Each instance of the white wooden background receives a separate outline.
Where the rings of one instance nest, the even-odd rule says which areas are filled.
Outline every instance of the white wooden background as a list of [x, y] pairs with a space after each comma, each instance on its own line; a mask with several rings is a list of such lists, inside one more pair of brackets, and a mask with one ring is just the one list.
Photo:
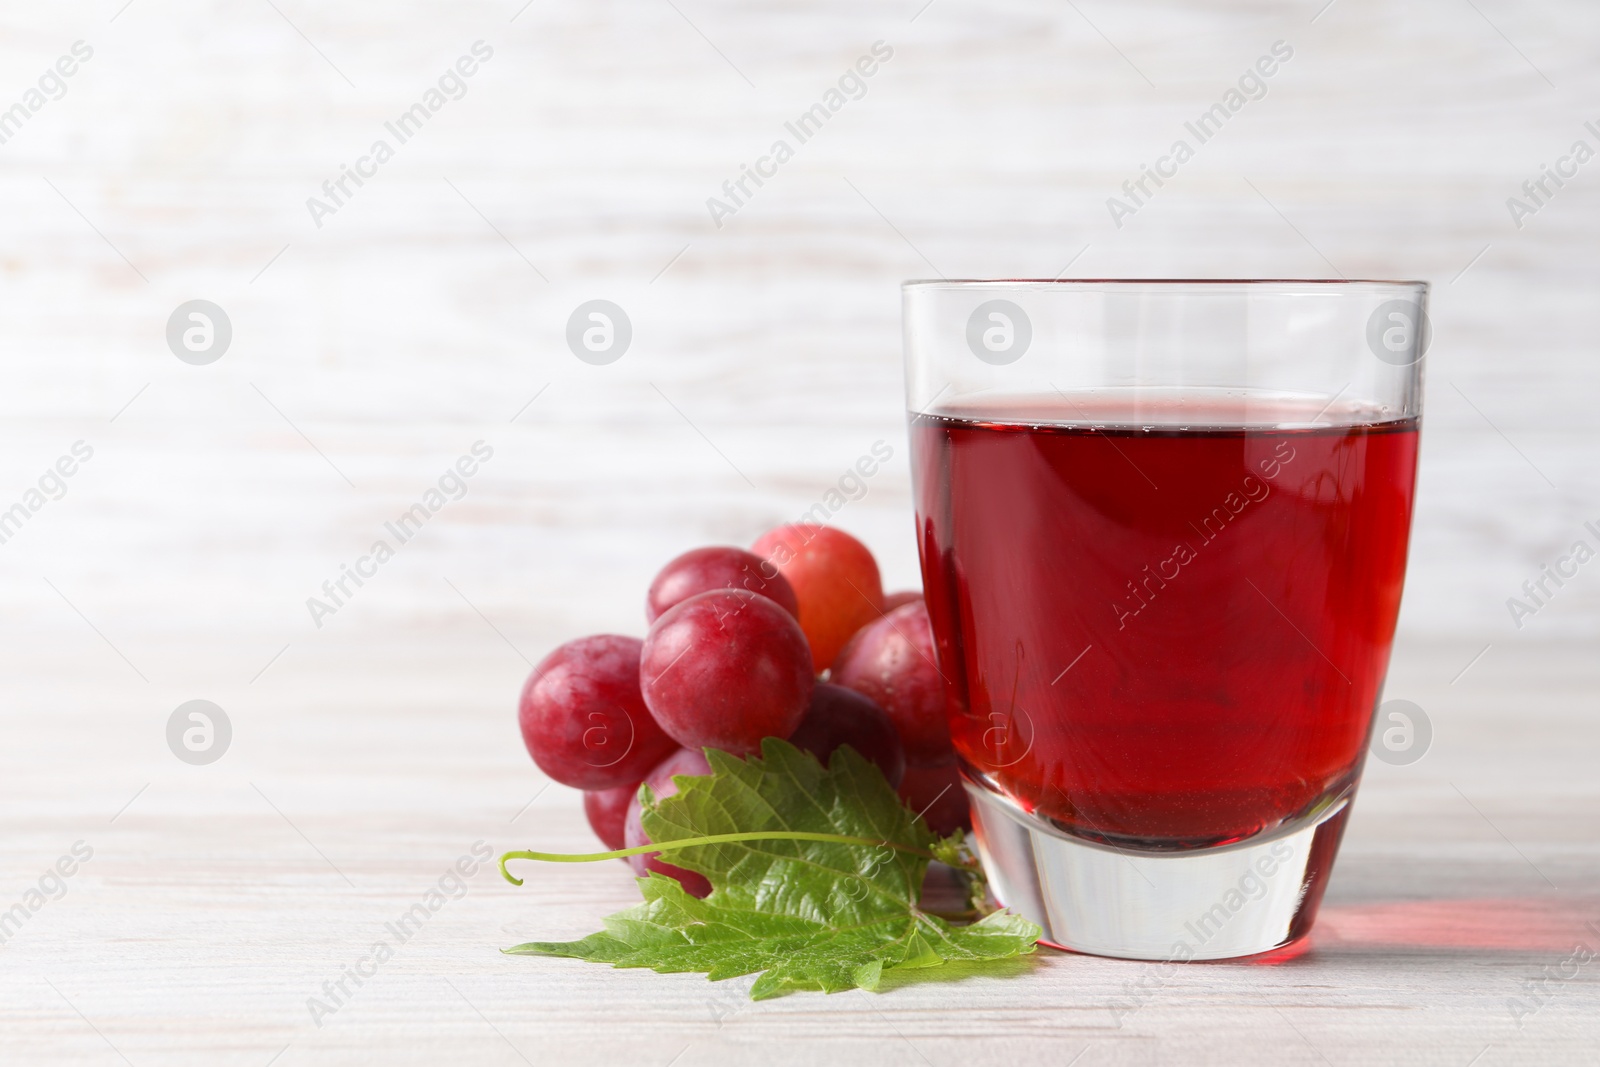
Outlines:
[[[95, 1064], [538, 1063], [1067, 1063], [1592, 1063], [1600, 1054], [1596, 961], [1545, 985], [1544, 1005], [1517, 1025], [1506, 1003], [1583, 943], [1600, 950], [1600, 730], [1594, 722], [1600, 578], [1593, 563], [1518, 630], [1504, 603], [1600, 516], [1596, 161], [1518, 230], [1504, 201], [1600, 122], [1600, 10], [1579, 0], [1134, 4], [949, 0], [755, 5], [700, 0], [314, 5], [301, 0], [73, 0], [0, 12], [0, 109], [81, 39], [95, 54], [0, 151], [0, 510], [81, 439], [95, 456], [0, 552], [0, 911], [80, 838], [95, 857], [0, 950], [0, 1058]], [[585, 931], [634, 893], [619, 866], [548, 871], [519, 891], [484, 872], [320, 1029], [305, 1005], [470, 846], [581, 848], [588, 840], [572, 791], [546, 785], [520, 750], [511, 709], [528, 663], [570, 635], [642, 631], [641, 593], [659, 563], [693, 543], [742, 541], [806, 509], [877, 439], [897, 455], [835, 519], [873, 544], [892, 588], [916, 582], [898, 375], [898, 281], [911, 276], [1069, 276], [1427, 277], [1435, 283], [1422, 484], [1392, 695], [1427, 708], [1436, 740], [1421, 764], [1371, 767], [1312, 952], [1280, 968], [1216, 964], [1157, 981], [1138, 965], [1043, 954], [1019, 977], [746, 1005], [742, 987], [497, 955], [500, 945]], [[496, 450], [468, 490], [319, 630], [304, 603], [478, 439]], [[1104, 203], [1279, 39], [1295, 56], [1153, 201], [1118, 230]], [[304, 203], [481, 38], [495, 56], [344, 208], [315, 228]], [[895, 56], [720, 230], [704, 205], [880, 39]], [[610, 367], [579, 363], [561, 340], [570, 310], [596, 296], [622, 304], [634, 322], [633, 348]], [[233, 719], [233, 747], [213, 766], [187, 767], [165, 748], [167, 715], [191, 698], [216, 700]], [[167, 315], [195, 297], [226, 309], [235, 339], [219, 363], [189, 367], [165, 348]], [[1148, 1002], [1118, 1025], [1110, 1006], [1143, 980]]]

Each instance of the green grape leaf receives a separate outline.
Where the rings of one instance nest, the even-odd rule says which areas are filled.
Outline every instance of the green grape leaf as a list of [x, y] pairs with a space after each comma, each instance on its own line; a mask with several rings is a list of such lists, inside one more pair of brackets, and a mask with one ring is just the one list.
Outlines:
[[702, 972], [714, 981], [763, 971], [749, 992], [753, 1000], [799, 990], [877, 989], [885, 973], [1006, 959], [1032, 953], [1041, 931], [1034, 923], [1000, 911], [969, 925], [956, 925], [917, 907], [929, 859], [955, 854], [951, 841], [938, 841], [922, 820], [904, 806], [878, 769], [847, 746], [836, 750], [827, 768], [786, 742], [768, 738], [760, 758], [743, 759], [708, 749], [711, 776], [677, 778], [679, 792], [658, 802], [646, 792], [642, 825], [655, 845], [717, 835], [770, 833], [809, 834], [853, 841], [761, 839], [686, 846], [668, 853], [671, 863], [706, 875], [714, 890], [704, 901], [685, 893], [675, 880], [655, 874], [640, 880], [644, 901], [604, 920], [604, 930], [574, 942], [530, 942], [504, 951], [513, 954], [571, 957], [667, 973]]

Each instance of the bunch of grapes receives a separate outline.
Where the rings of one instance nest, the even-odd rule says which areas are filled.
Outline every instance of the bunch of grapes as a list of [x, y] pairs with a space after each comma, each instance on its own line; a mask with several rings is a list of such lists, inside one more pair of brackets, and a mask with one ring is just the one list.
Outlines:
[[[847, 744], [878, 767], [903, 798], [940, 836], [971, 826], [945, 715], [945, 696], [925, 606], [919, 593], [883, 594], [878, 564], [864, 544], [839, 530], [810, 523], [778, 527], [758, 539], [750, 551], [720, 545], [691, 550], [668, 563], [652, 581], [646, 599], [647, 636], [643, 639], [607, 634], [580, 638], [556, 648], [535, 667], [522, 690], [518, 715], [524, 741], [537, 766], [553, 779], [584, 791], [584, 808], [592, 829], [610, 850], [647, 844], [638, 792], [645, 782], [659, 799], [676, 792], [673, 775], [707, 775], [706, 747], [744, 756], [758, 753], [764, 737], [784, 738], [826, 764], [835, 749]], [[666, 863], [653, 853], [629, 858], [638, 875], [652, 870], [676, 878], [691, 892], [704, 897], [710, 890], [703, 876]]]

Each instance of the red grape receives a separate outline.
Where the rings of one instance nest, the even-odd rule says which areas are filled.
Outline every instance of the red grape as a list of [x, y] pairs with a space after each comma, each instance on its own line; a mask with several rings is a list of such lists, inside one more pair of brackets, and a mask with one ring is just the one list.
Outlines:
[[877, 702], [889, 714], [904, 744], [909, 766], [929, 766], [950, 760], [954, 754], [947, 717], [942, 677], [935, 663], [932, 633], [925, 605], [920, 601], [900, 607], [863, 628], [840, 654], [829, 677], [832, 682], [858, 691]]
[[854, 632], [880, 614], [883, 597], [879, 568], [867, 547], [848, 534], [831, 527], [802, 523], [776, 527], [757, 540], [752, 550], [770, 562], [791, 584], [799, 604], [799, 619], [811, 648], [814, 668], [818, 673], [828, 668]]
[[879, 768], [892, 787], [899, 784], [905, 772], [905, 758], [901, 741], [886, 713], [869, 698], [841, 686], [818, 682], [815, 687], [808, 711], [800, 725], [789, 739], [796, 747], [811, 753], [826, 767], [834, 750], [841, 745], [848, 745]]
[[519, 707], [519, 721], [525, 744], [540, 770], [562, 784], [586, 790], [608, 789], [635, 783], [676, 746], [650, 715], [639, 688], [640, 640], [618, 635], [598, 635], [570, 641], [554, 650], [535, 667], [522, 690]]
[[644, 641], [639, 674], [646, 705], [663, 730], [685, 748], [711, 747], [739, 755], [756, 754], [764, 736], [788, 737], [799, 724], [807, 708], [815, 681], [805, 637], [795, 619], [772, 600], [746, 590], [725, 589], [701, 593], [671, 608], [656, 620]]
[[611, 789], [584, 791], [583, 804], [586, 817], [592, 829], [608, 850], [624, 849], [624, 825], [629, 805], [636, 793], [638, 782], [630, 786], [623, 786]]
[[886, 594], [884, 598], [882, 612], [886, 614], [904, 605], [923, 602], [923, 593], [915, 591], [901, 591], [891, 594]]
[[948, 837], [958, 829], [971, 830], [971, 821], [968, 798], [961, 781], [959, 766], [953, 759], [948, 763], [927, 767], [908, 767], [898, 791], [903, 802], [914, 812], [920, 814], [934, 833], [941, 837]]
[[[658, 801], [677, 793], [677, 785], [672, 779], [674, 775], [699, 776], [710, 774], [711, 769], [704, 755], [697, 750], [681, 749], [655, 767], [645, 779]], [[628, 857], [628, 862], [639, 877], [645, 877], [650, 870], [678, 880], [685, 890], [693, 896], [704, 898], [711, 892], [711, 887], [704, 875], [661, 861], [659, 853], [652, 852]], [[623, 835], [626, 848], [652, 843], [642, 827], [642, 806], [635, 795], [627, 807]]]
[[753, 553], [732, 546], [711, 546], [692, 550], [673, 559], [657, 574], [648, 591], [646, 606], [647, 621], [653, 623], [663, 612], [694, 595], [715, 589], [732, 588], [744, 589], [767, 597], [782, 606], [790, 615], [798, 617], [798, 606], [793, 589], [781, 573], [766, 574], [773, 569]]

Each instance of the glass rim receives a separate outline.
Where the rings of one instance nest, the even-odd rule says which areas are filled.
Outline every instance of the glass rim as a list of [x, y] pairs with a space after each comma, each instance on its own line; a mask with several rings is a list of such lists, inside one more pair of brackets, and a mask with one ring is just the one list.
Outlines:
[[1146, 287], [1165, 289], [1185, 286], [1225, 288], [1316, 287], [1341, 288], [1368, 287], [1403, 288], [1427, 291], [1432, 284], [1425, 280], [1385, 279], [1263, 278], [1075, 278], [1071, 279], [1011, 278], [1007, 279], [912, 279], [901, 282], [901, 290], [944, 289], [1010, 288], [1027, 286], [1050, 287]]

